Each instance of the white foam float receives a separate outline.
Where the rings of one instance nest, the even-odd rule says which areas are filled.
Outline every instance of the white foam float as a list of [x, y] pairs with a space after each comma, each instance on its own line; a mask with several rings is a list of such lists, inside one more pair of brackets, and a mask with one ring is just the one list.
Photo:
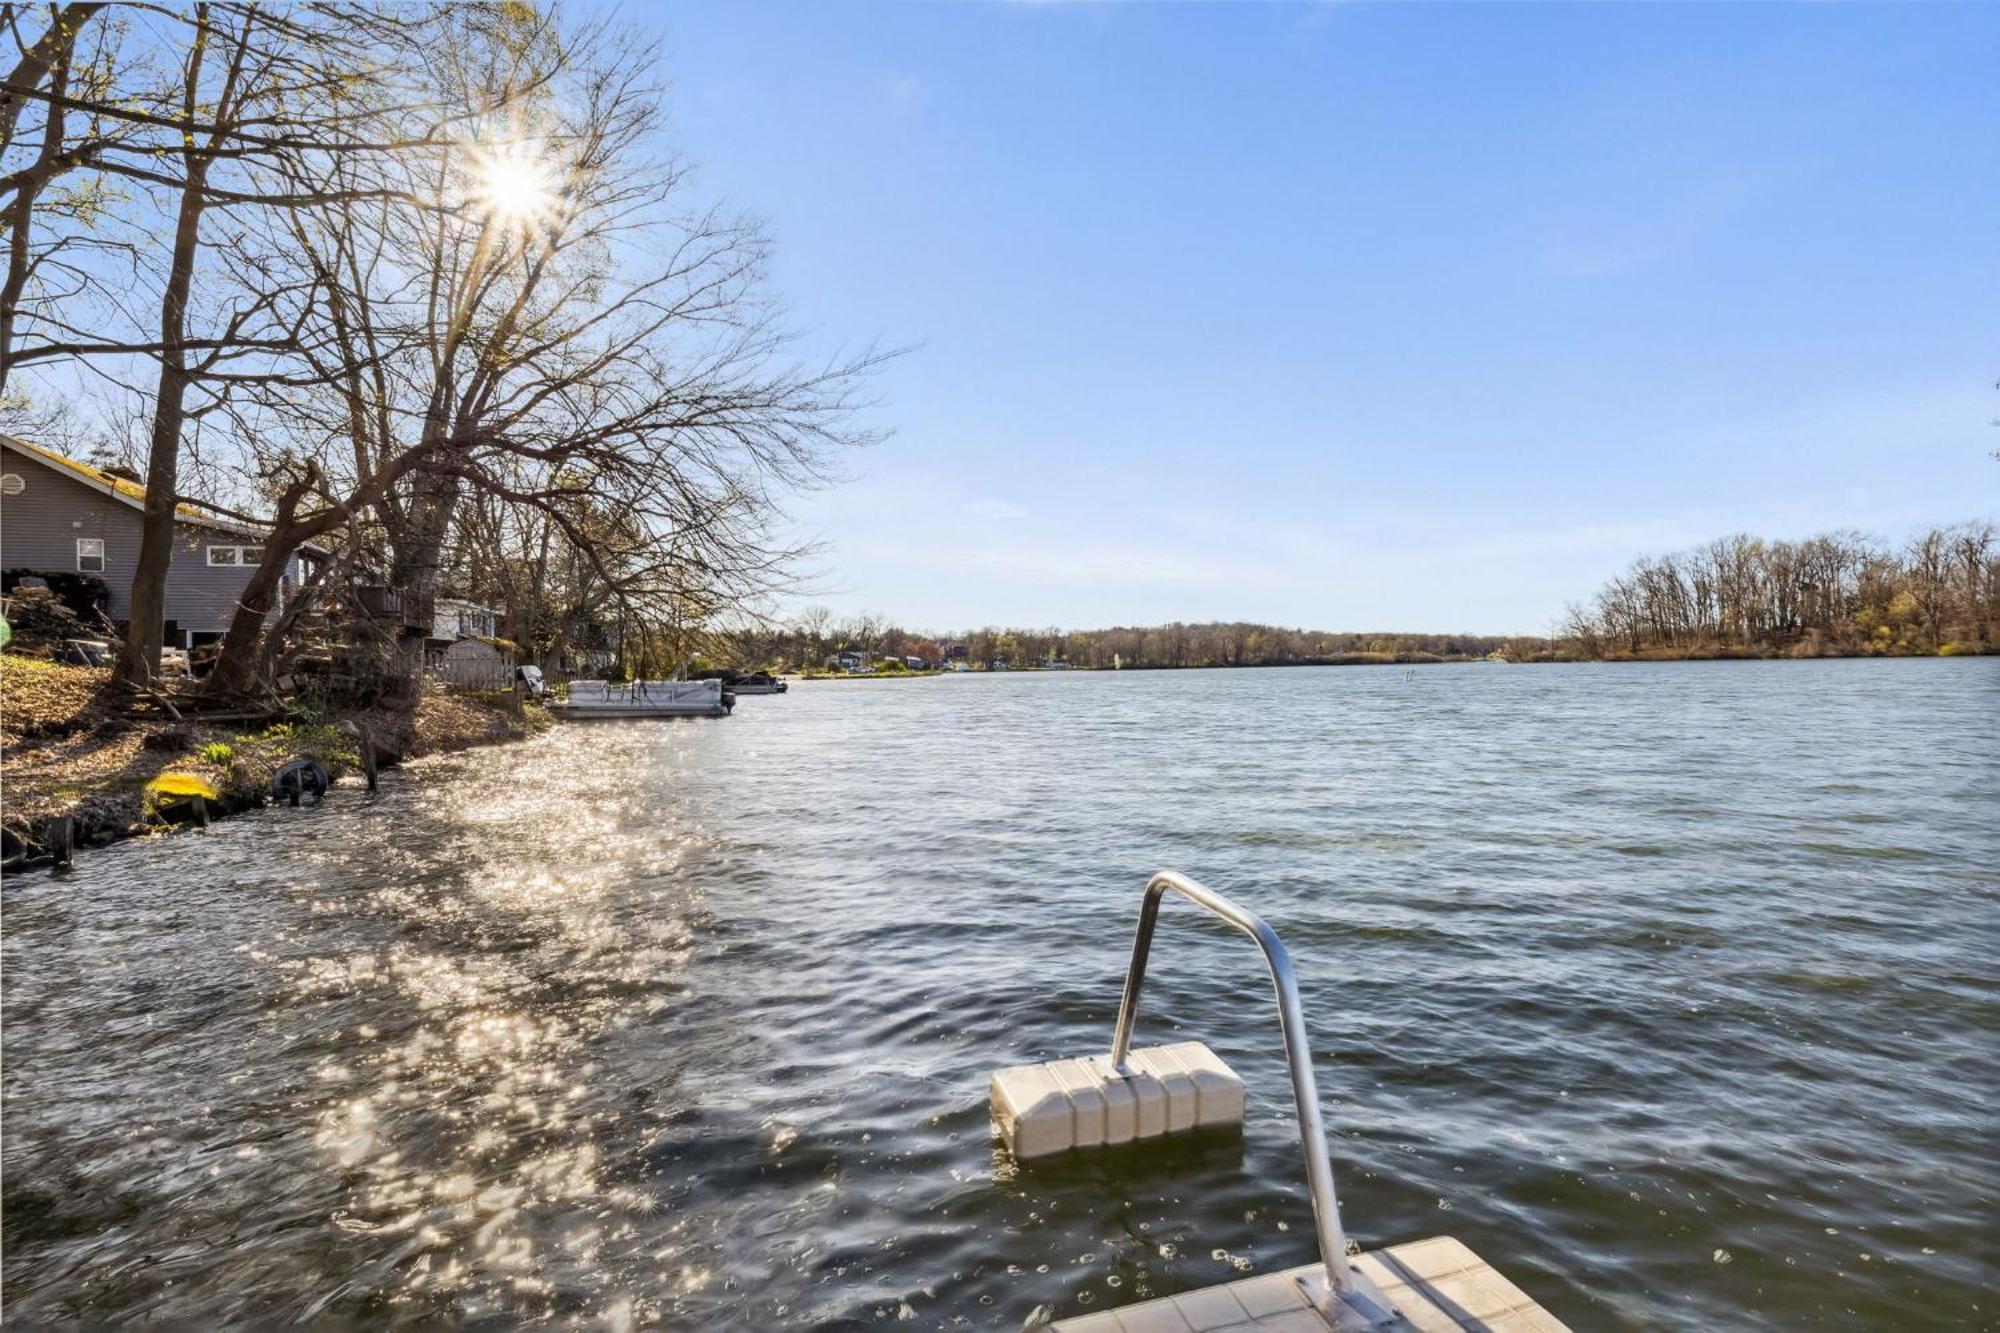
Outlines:
[[1073, 1150], [1115, 1146], [1200, 1130], [1240, 1129], [1245, 1116], [1244, 1081], [1204, 1043], [1193, 1041], [1130, 1052], [1122, 1072], [1106, 1057], [1064, 1059], [1000, 1070], [991, 1077], [990, 1098], [996, 1130], [1013, 1156], [1024, 1162]]

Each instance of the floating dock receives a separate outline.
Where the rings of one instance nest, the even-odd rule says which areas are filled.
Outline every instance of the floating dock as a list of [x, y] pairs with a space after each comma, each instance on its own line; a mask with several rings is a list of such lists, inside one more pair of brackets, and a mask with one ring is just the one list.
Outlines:
[[1431, 1333], [1568, 1333], [1568, 1328], [1455, 1238], [1437, 1237], [1355, 1256], [1352, 1264], [1396, 1310], [1389, 1322], [1362, 1323], [1320, 1313], [1326, 1306], [1326, 1270], [1318, 1263], [1055, 1322], [1051, 1333], [1291, 1333], [1326, 1333], [1364, 1328]]
[[1113, 1146], [1202, 1129], [1241, 1129], [1245, 1107], [1244, 1082], [1202, 1042], [1191, 1042], [1130, 1052], [1122, 1074], [1108, 1059], [1067, 1059], [1001, 1070], [991, 1077], [990, 1096], [994, 1124], [1012, 1155], [1023, 1161], [1073, 1150]]
[[1134, 1051], [1132, 1041], [1160, 902], [1169, 891], [1199, 905], [1254, 940], [1263, 952], [1273, 984], [1313, 1205], [1319, 1263], [1056, 1322], [1064, 1333], [1382, 1333], [1567, 1333], [1566, 1327], [1459, 1241], [1443, 1236], [1351, 1255], [1342, 1226], [1296, 977], [1289, 953], [1270, 926], [1253, 912], [1175, 872], [1162, 871], [1148, 881], [1109, 1056], [1064, 1059], [999, 1070], [989, 1083], [994, 1130], [1021, 1161], [1147, 1140], [1208, 1127], [1240, 1128], [1246, 1111], [1244, 1082], [1215, 1053], [1198, 1041]]

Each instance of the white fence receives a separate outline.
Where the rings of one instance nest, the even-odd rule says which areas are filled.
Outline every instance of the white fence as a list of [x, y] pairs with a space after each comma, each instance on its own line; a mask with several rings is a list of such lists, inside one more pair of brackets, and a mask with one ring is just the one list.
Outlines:
[[512, 687], [515, 667], [495, 651], [491, 656], [453, 653], [449, 652], [430, 661], [428, 670], [432, 678], [454, 687], [478, 689], [502, 689]]

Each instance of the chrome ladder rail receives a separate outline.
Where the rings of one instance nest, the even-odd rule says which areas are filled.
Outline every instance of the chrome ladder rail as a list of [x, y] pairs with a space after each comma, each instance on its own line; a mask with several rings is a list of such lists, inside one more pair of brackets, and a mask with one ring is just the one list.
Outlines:
[[1133, 1072], [1127, 1065], [1150, 948], [1162, 899], [1169, 888], [1196, 903], [1256, 941], [1264, 953], [1276, 996], [1314, 1211], [1321, 1260], [1332, 1297], [1370, 1324], [1394, 1319], [1394, 1313], [1365, 1280], [1358, 1279], [1348, 1256], [1295, 973], [1289, 953], [1273, 929], [1253, 912], [1175, 871], [1160, 871], [1147, 884], [1130, 963], [1121, 1000], [1110, 1063], [1116, 1074], [1128, 1078]]

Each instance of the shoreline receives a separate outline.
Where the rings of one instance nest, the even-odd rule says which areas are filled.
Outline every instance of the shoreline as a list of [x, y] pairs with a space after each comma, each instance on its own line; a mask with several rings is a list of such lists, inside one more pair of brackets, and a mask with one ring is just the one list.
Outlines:
[[1111, 666], [1073, 664], [1061, 667], [1028, 666], [999, 669], [973, 667], [963, 672], [852, 673], [791, 676], [799, 680], [878, 680], [950, 675], [1014, 675], [1215, 670], [1254, 670], [1321, 667], [1475, 665], [1574, 665], [1733, 661], [1925, 660], [2000, 656], [2000, 643], [1981, 647], [1958, 644], [1920, 652], [1821, 651], [1807, 652], [1728, 648], [1681, 652], [1654, 650], [1592, 655], [1540, 654], [1515, 657], [1449, 656], [1420, 653], [1376, 654], [1349, 654], [1281, 661], [1128, 664]]
[[803, 682], [870, 680], [897, 680], [935, 677], [956, 674], [939, 669], [921, 671], [909, 670], [898, 672], [810, 672], [782, 673], [783, 678]]
[[[492, 699], [430, 687], [408, 709], [377, 707], [262, 717], [134, 717], [105, 704], [100, 695], [109, 671], [61, 665], [8, 654], [0, 657], [0, 819], [9, 876], [52, 867], [64, 845], [77, 853], [133, 838], [159, 836], [279, 802], [271, 783], [278, 770], [296, 760], [315, 760], [333, 783], [367, 769], [361, 749], [365, 737], [377, 767], [393, 767], [405, 760], [528, 739], [554, 723], [541, 707], [527, 706], [519, 718]], [[182, 799], [159, 800], [148, 785], [166, 774], [196, 777], [215, 793], [198, 804]]]
[[[9, 876], [53, 866], [60, 843], [81, 851], [265, 807], [283, 798], [272, 792], [272, 778], [286, 763], [305, 758], [320, 763], [332, 784], [364, 769], [359, 751], [362, 735], [369, 736], [378, 765], [520, 741], [540, 734], [555, 722], [545, 709], [529, 703], [516, 718], [503, 698], [428, 686], [412, 708], [372, 707], [254, 719], [136, 718], [105, 708], [97, 696], [109, 672], [5, 654], [0, 660], [0, 820]], [[1673, 654], [1654, 652], [1589, 657], [1552, 655], [1504, 659], [1419, 654], [1343, 655], [1323, 659], [1239, 664], [1084, 666], [793, 675], [795, 681], [880, 681], [964, 675], [992, 676], [1369, 666], [1658, 664], [1671, 662], [1923, 659], [1996, 656], [1994, 647], [1971, 651], [1800, 654], [1736, 650]], [[168, 773], [199, 778], [215, 791], [201, 809], [150, 800], [147, 783]]]

